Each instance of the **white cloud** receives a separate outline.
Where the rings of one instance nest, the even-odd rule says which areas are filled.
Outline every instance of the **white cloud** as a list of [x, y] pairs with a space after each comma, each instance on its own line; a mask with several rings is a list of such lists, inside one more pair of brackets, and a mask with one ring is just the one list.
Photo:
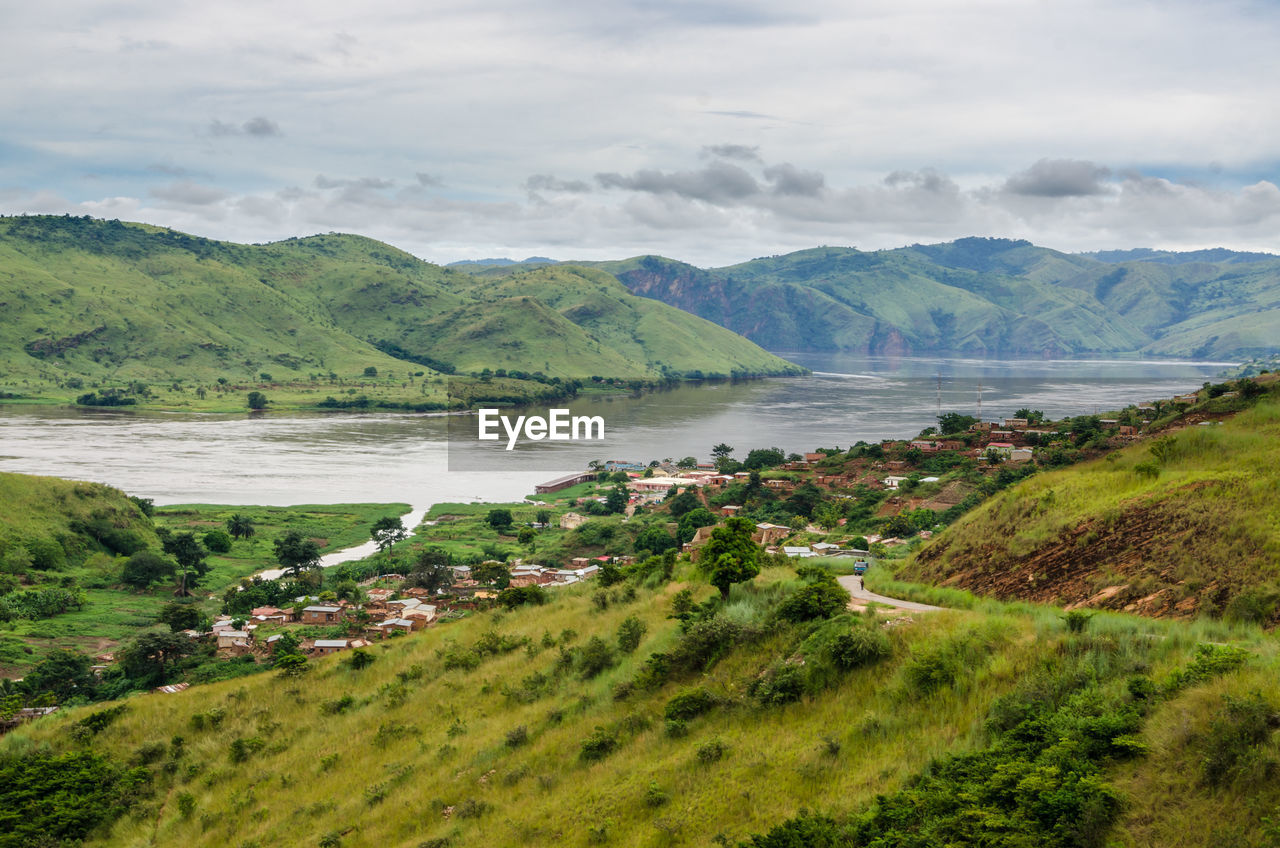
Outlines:
[[326, 0], [306, 4], [127, 0], [109, 5], [71, 0], [55, 8], [30, 3], [8, 11], [0, 48], [12, 66], [42, 69], [0, 92], [0, 211], [89, 211], [249, 241], [342, 228], [388, 239], [429, 258], [446, 260], [508, 252], [600, 257], [652, 251], [715, 264], [823, 242], [875, 247], [977, 234], [1023, 237], [1057, 247], [1224, 246], [1273, 250], [1280, 146], [1280, 91], [1268, 68], [1277, 49], [1276, 9], [1264, 4], [1170, 2], [1156, 12], [1139, 0], [1063, 3], [809, 0], [783, 5], [756, 0], [577, 0], [534, 6], [517, 2], [416, 4], [387, 0], [363, 7]]

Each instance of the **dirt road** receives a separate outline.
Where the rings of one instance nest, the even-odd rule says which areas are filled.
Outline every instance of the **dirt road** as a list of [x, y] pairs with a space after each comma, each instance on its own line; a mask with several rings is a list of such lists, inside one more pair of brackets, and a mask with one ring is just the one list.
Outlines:
[[945, 608], [914, 602], [891, 598], [873, 593], [863, 588], [862, 577], [855, 575], [844, 575], [836, 579], [850, 593], [854, 602], [873, 602], [899, 609], [916, 612], [939, 611]]

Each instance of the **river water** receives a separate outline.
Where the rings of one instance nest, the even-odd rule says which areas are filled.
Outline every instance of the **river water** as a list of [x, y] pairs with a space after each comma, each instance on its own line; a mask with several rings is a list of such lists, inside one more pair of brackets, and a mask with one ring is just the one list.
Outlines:
[[[395, 414], [254, 415], [230, 416], [152, 414], [126, 410], [0, 407], [0, 469], [104, 482], [163, 504], [192, 502], [279, 505], [350, 502], [408, 502], [419, 510], [439, 501], [517, 501], [550, 476], [583, 468], [590, 459], [646, 460], [692, 456], [706, 460], [714, 443], [727, 442], [743, 457], [749, 448], [778, 446], [789, 452], [913, 435], [933, 423], [938, 410], [977, 414], [980, 391], [983, 418], [1009, 416], [1019, 407], [1037, 408], [1052, 416], [1089, 414], [1197, 388], [1231, 363], [1115, 360], [1067, 361], [1008, 361], [783, 354], [814, 370], [813, 376], [682, 387], [638, 396], [582, 397], [568, 404], [572, 414], [603, 417], [606, 436], [604, 442], [527, 442], [508, 452], [504, 442], [477, 442], [475, 417]], [[507, 414], [539, 414], [538, 409]]]

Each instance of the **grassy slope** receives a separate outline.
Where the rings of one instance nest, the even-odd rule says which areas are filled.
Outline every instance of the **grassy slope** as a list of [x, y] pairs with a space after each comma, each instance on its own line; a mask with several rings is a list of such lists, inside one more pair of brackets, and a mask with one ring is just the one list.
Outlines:
[[[101, 546], [72, 530], [72, 521], [106, 517], [117, 527], [134, 531], [155, 550], [160, 546], [151, 524], [122, 492], [99, 484], [0, 472], [0, 561], [12, 546], [36, 537], [57, 540], [66, 551], [66, 564], [58, 570], [29, 572], [56, 585], [65, 578], [85, 589], [88, 601], [85, 607], [37, 621], [21, 620], [8, 623], [0, 640], [0, 674], [20, 676], [22, 671], [56, 650], [65, 648], [94, 653], [110, 650], [153, 625], [162, 607], [173, 599], [171, 586], [161, 584], [143, 593], [120, 585], [119, 577], [124, 560], [102, 550]], [[156, 509], [155, 526], [196, 533], [198, 538], [210, 529], [223, 527], [226, 518], [237, 512], [251, 516], [257, 529], [254, 539], [236, 541], [228, 554], [211, 554], [207, 561], [210, 567], [201, 584], [206, 612], [216, 612], [223, 591], [262, 569], [277, 567], [271, 545], [276, 537], [294, 528], [313, 538], [325, 553], [368, 541], [371, 524], [384, 515], [401, 515], [410, 509], [405, 503], [268, 507], [200, 505], [168, 506]]]
[[[1150, 441], [1131, 446], [1106, 459], [1035, 476], [973, 510], [924, 548], [903, 573], [907, 578], [969, 588], [998, 596], [1131, 609], [1158, 615], [1189, 616], [1226, 611], [1242, 595], [1257, 597], [1272, 624], [1278, 619], [1273, 597], [1280, 588], [1280, 503], [1274, 495], [1280, 482], [1280, 402], [1270, 399], [1215, 426], [1191, 425], [1169, 435], [1167, 454], [1156, 477], [1138, 467], [1154, 462]], [[1224, 398], [1205, 407], [1228, 406]]]
[[[1256, 256], [1244, 263], [1233, 254], [1171, 264], [1154, 259], [1105, 262], [1092, 257], [1067, 255], [1023, 242], [994, 239], [962, 239], [955, 242], [866, 253], [846, 248], [816, 248], [707, 271], [655, 256], [594, 264], [617, 275], [633, 292], [667, 302], [728, 327], [772, 349], [892, 352], [1033, 353], [1070, 354], [1138, 351], [1155, 355], [1239, 356], [1274, 350], [1280, 318], [1276, 308], [1280, 260]], [[476, 272], [494, 276], [516, 274], [518, 266]]]
[[[1097, 619], [1085, 640], [1071, 638], [1051, 611], [1000, 608], [922, 616], [888, 629], [895, 653], [890, 661], [845, 675], [835, 687], [786, 707], [759, 707], [743, 697], [746, 684], [786, 648], [779, 635], [738, 650], [696, 681], [730, 703], [690, 723], [688, 737], [672, 738], [662, 732], [662, 706], [694, 680], [616, 700], [613, 686], [633, 676], [642, 657], [672, 645], [676, 625], [664, 617], [673, 585], [597, 611], [586, 587], [558, 591], [549, 607], [485, 614], [375, 647], [376, 663], [359, 673], [329, 657], [300, 680], [266, 675], [204, 686], [174, 696], [133, 698], [125, 716], [94, 739], [93, 747], [125, 761], [145, 745], [183, 736], [184, 752], [156, 796], [140, 804], [97, 844], [314, 844], [330, 833], [344, 846], [415, 845], [446, 836], [450, 845], [704, 845], [720, 834], [735, 840], [766, 829], [804, 807], [851, 812], [899, 786], [934, 758], [984, 745], [983, 721], [996, 697], [1013, 690], [1036, 670], [1082, 651], [1119, 670], [1137, 667], [1158, 680], [1186, 662], [1198, 640], [1238, 640], [1261, 657], [1243, 671], [1212, 684], [1185, 689], [1158, 712], [1143, 735], [1155, 753], [1112, 772], [1129, 797], [1115, 837], [1124, 845], [1208, 844], [1207, 835], [1225, 826], [1252, 838], [1261, 830], [1259, 811], [1271, 809], [1280, 797], [1274, 783], [1253, 788], [1249, 807], [1227, 805], [1195, 782], [1210, 714], [1221, 692], [1239, 693], [1259, 684], [1276, 700], [1273, 645], [1249, 633], [1113, 616]], [[503, 689], [554, 665], [556, 649], [519, 650], [489, 659], [474, 670], [446, 669], [439, 652], [451, 645], [469, 646], [490, 630], [535, 641], [574, 627], [577, 644], [596, 634], [609, 640], [625, 615], [639, 616], [650, 629], [637, 654], [593, 681], [562, 677], [544, 697], [524, 705], [504, 697]], [[904, 666], [944, 642], [976, 638], [987, 648], [954, 683], [921, 698], [905, 684]], [[35, 745], [72, 746], [65, 728], [90, 710], [68, 710], [8, 736], [3, 748], [19, 752]], [[621, 731], [621, 748], [598, 763], [579, 761], [579, 744], [599, 726]], [[248, 763], [236, 764], [228, 756], [235, 739], [260, 739], [263, 746]], [[227, 716], [216, 729], [196, 729], [191, 716], [214, 710]], [[727, 747], [723, 760], [704, 763], [696, 752], [717, 739]], [[745, 612], [760, 589], [737, 588], [733, 602]], [[506, 745], [507, 733], [522, 725], [529, 735], [523, 747]], [[184, 819], [175, 800], [184, 792], [193, 796], [193, 812]], [[325, 705], [347, 695], [353, 703], [344, 713], [326, 712]], [[652, 784], [668, 796], [658, 807], [645, 802]], [[756, 584], [785, 580], [787, 574], [770, 569]], [[1123, 690], [1122, 676], [1105, 686]], [[1171, 831], [1183, 841], [1161, 841]], [[1274, 741], [1261, 752], [1275, 757]]]
[[[471, 275], [433, 266], [379, 242], [355, 236], [331, 235], [253, 246], [210, 241], [137, 225], [58, 218], [0, 218], [0, 302], [9, 318], [0, 328], [0, 366], [11, 384], [19, 378], [54, 380], [74, 376], [98, 380], [195, 381], [208, 384], [223, 376], [235, 383], [258, 383], [260, 371], [283, 383], [312, 383], [323, 389], [328, 372], [343, 380], [358, 380], [367, 366], [399, 375], [432, 368], [395, 359], [372, 347], [372, 342], [391, 341], [425, 361], [447, 363], [464, 373], [489, 367], [548, 372], [550, 376], [652, 379], [660, 376], [659, 359], [678, 371], [788, 373], [789, 365], [747, 342], [673, 310], [636, 299], [615, 283], [611, 313], [590, 327], [541, 303], [541, 282], [563, 289], [561, 271], [503, 292], [481, 287]], [[598, 333], [607, 339], [639, 339], [626, 354], [599, 351]], [[406, 393], [444, 397], [443, 385], [425, 384]], [[688, 343], [690, 334], [713, 340], [699, 347]]]

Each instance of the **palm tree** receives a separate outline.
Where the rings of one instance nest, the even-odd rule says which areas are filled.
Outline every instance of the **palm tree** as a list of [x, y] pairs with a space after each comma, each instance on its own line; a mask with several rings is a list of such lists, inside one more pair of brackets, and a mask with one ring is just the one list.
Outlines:
[[236, 513], [226, 521], [227, 530], [235, 539], [247, 539], [253, 537], [255, 533], [254, 524], [251, 518], [243, 514]]

